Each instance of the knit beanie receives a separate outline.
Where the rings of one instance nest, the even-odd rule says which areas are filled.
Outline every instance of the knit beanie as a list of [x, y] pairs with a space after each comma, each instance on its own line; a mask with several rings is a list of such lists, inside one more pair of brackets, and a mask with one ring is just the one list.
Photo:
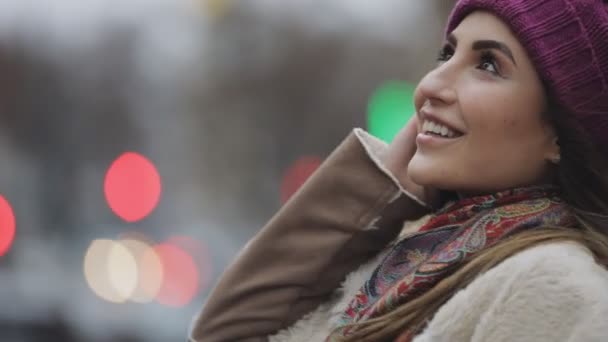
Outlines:
[[549, 93], [582, 127], [599, 150], [608, 153], [608, 0], [458, 0], [449, 18], [446, 33], [451, 33], [467, 15], [476, 10], [484, 10], [494, 14], [506, 23], [527, 51], [540, 77], [546, 85]]

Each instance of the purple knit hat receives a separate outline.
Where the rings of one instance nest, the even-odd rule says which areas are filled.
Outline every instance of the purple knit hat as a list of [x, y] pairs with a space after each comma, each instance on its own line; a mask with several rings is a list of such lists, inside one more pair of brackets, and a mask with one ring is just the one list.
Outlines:
[[559, 104], [572, 114], [590, 136], [592, 141], [601, 150], [608, 153], [608, 1], [596, 0], [458, 0], [448, 21], [447, 33], [452, 32], [465, 17], [475, 10], [485, 10], [501, 18], [508, 25], [527, 51], [539, 75]]

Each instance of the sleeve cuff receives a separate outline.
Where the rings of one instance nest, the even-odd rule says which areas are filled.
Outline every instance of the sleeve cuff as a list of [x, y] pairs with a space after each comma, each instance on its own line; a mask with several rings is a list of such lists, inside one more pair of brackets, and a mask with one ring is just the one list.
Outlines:
[[383, 141], [377, 138], [360, 128], [355, 128], [353, 131], [355, 135], [365, 150], [367, 154], [374, 163], [386, 176], [390, 178], [398, 189], [393, 200], [393, 201], [403, 195], [405, 195], [426, 208], [430, 208], [427, 204], [403, 188], [401, 184], [397, 179], [385, 166], [382, 161], [384, 159], [388, 145]]

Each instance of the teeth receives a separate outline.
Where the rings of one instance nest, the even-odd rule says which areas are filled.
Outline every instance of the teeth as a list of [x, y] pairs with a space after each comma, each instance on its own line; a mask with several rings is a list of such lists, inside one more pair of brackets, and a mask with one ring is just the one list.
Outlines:
[[422, 131], [426, 133], [428, 130], [429, 132], [429, 127], [430, 123], [429, 121], [424, 121], [422, 128]]
[[432, 132], [437, 134], [441, 134], [441, 130], [443, 126], [439, 124], [434, 124], [432, 131]]
[[425, 133], [432, 133], [440, 135], [446, 137], [451, 138], [456, 137], [457, 133], [450, 129], [448, 127], [438, 123], [426, 120], [423, 124], [422, 127], [422, 131]]
[[430, 131], [430, 127], [431, 123], [430, 121], [424, 121], [422, 128], [422, 131], [426, 133], [426, 132]]

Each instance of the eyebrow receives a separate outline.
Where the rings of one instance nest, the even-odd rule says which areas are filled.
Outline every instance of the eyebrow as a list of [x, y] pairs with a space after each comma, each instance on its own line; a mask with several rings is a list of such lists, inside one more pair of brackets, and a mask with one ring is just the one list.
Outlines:
[[[501, 42], [493, 40], [477, 40], [472, 45], [472, 49], [474, 50], [493, 49], [497, 50], [501, 52], [505, 55], [517, 66], [515, 59], [512, 52], [507, 45]], [[448, 42], [454, 46], [457, 46], [457, 38], [451, 33], [447, 38]]]

